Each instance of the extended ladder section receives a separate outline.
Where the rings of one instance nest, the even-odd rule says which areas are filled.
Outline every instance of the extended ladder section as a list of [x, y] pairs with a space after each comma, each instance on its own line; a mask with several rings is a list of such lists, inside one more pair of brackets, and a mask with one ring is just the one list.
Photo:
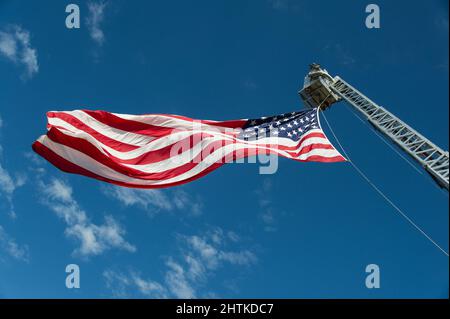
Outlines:
[[[314, 102], [329, 91], [327, 101], [332, 96], [338, 95], [342, 99], [346, 101], [364, 116], [374, 127], [400, 147], [425, 168], [425, 169], [441, 187], [449, 189], [449, 153], [443, 150], [384, 108], [378, 105], [338, 76], [334, 77], [331, 82], [328, 74], [326, 81], [315, 78], [310, 74], [317, 75], [318, 71], [327, 73], [326, 70], [322, 70], [319, 65], [313, 64], [307, 78], [313, 79], [315, 87], [305, 81], [308, 86], [303, 88], [299, 93], [308, 106], [313, 107], [319, 106], [323, 109], [331, 105], [331, 102], [321, 106]], [[318, 89], [318, 83], [325, 84]]]

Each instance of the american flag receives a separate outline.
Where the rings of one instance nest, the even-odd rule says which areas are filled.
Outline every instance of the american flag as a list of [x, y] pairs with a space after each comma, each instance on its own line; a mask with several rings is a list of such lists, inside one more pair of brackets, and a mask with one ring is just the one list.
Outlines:
[[47, 112], [47, 134], [40, 137], [32, 146], [34, 151], [64, 172], [79, 174], [121, 186], [140, 188], [158, 188], [179, 185], [199, 178], [225, 164], [259, 154], [274, 154], [299, 161], [332, 162], [346, 161], [344, 157], [335, 149], [325, 135], [320, 126], [318, 108], [261, 118], [224, 121], [196, 120], [182, 116], [163, 114], [131, 115], [85, 110]]

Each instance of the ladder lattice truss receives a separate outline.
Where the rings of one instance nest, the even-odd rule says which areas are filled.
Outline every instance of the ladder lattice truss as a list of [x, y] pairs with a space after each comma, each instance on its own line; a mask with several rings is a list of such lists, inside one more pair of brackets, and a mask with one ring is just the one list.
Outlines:
[[342, 79], [336, 75], [329, 83], [331, 90], [365, 116], [374, 127], [387, 136], [395, 143], [421, 164], [426, 170], [437, 182], [441, 186], [449, 190], [449, 153], [443, 150], [388, 111], [375, 103]]

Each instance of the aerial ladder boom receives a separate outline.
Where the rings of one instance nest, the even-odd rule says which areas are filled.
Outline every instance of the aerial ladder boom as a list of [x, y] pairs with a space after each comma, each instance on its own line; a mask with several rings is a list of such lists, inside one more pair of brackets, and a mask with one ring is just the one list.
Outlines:
[[384, 108], [378, 105], [345, 81], [338, 76], [333, 77], [329, 75], [327, 71], [323, 69], [317, 64], [311, 64], [310, 71], [305, 78], [304, 88], [298, 93], [308, 107], [319, 107], [324, 110], [333, 104], [342, 100], [346, 101], [355, 109], [359, 112], [379, 131], [407, 153], [421, 165], [432, 177], [440, 186], [449, 190], [449, 153], [436, 145]]

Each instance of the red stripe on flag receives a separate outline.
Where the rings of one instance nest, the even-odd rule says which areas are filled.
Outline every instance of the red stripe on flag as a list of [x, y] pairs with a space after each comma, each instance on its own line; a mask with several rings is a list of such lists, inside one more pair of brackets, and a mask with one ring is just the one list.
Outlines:
[[121, 118], [111, 113], [103, 111], [96, 111], [82, 110], [84, 112], [103, 124], [113, 127], [120, 130], [132, 132], [134, 133], [156, 137], [166, 136], [172, 132], [174, 128], [170, 127], [169, 128], [160, 126], [153, 125], [132, 120], [126, 119]]
[[38, 154], [44, 158], [56, 167], [61, 170], [67, 173], [82, 175], [88, 177], [120, 186], [128, 187], [133, 188], [142, 188], [146, 189], [153, 188], [162, 188], [180, 185], [193, 181], [199, 178], [208, 174], [223, 165], [225, 163], [216, 163], [212, 165], [203, 171], [199, 174], [187, 179], [178, 182], [156, 185], [143, 185], [123, 182], [114, 180], [98, 175], [87, 170], [67, 160], [60, 156], [50, 149], [38, 141], [37, 141], [32, 144], [32, 149]]
[[101, 133], [90, 127], [73, 116], [69, 114], [60, 112], [48, 112], [47, 115], [50, 118], [58, 118], [83, 131], [90, 135], [100, 142], [118, 151], [127, 152], [138, 148], [138, 146], [132, 145], [125, 143], [117, 141]]

